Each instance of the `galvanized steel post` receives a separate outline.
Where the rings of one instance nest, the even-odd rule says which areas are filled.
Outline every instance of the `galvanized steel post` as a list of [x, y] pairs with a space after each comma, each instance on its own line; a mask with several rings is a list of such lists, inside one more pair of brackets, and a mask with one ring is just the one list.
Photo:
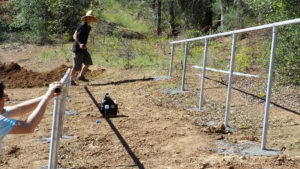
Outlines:
[[[63, 95], [64, 99], [64, 102], [63, 107], [64, 105], [63, 109], [61, 117], [62, 117], [61, 123], [60, 127], [61, 126], [60, 132], [61, 130], [60, 138], [64, 137], [63, 136], [63, 125], [64, 127], [63, 123], [64, 125], [63, 121], [64, 123], [65, 108], [65, 102], [67, 98], [69, 91], [69, 85], [71, 84], [68, 83], [66, 84], [64, 85], [66, 85], [65, 88], [66, 91], [62, 94], [65, 94]], [[69, 79], [69, 76], [68, 77]]]
[[231, 57], [230, 66], [230, 70], [228, 82], [227, 97], [226, 102], [226, 106], [225, 117], [224, 124], [227, 128], [228, 124], [228, 114], [230, 110], [230, 106], [231, 90], [231, 85], [233, 72], [234, 66], [235, 55], [236, 41], [236, 33], [233, 33], [232, 46]]
[[69, 84], [68, 80], [70, 75], [70, 69], [68, 69], [66, 73], [60, 82], [64, 85], [61, 91], [62, 92], [61, 96], [58, 96], [54, 98], [54, 105], [52, 123], [51, 139], [49, 155], [48, 168], [49, 169], [56, 169], [57, 167], [58, 153], [57, 155], [58, 150], [59, 140], [60, 139], [62, 135], [63, 125], [63, 117], [65, 109], [65, 101], [68, 94]]
[[174, 48], [174, 44], [172, 44], [171, 49], [171, 55], [170, 62], [169, 73], [169, 77], [172, 77], [172, 70], [173, 60]]
[[56, 169], [57, 167], [57, 155], [58, 143], [59, 142], [55, 141], [59, 139], [58, 128], [58, 122], [59, 118], [57, 114], [57, 113], [59, 109], [59, 102], [57, 97], [55, 97], [54, 100], [54, 106], [52, 118], [52, 131], [51, 135], [50, 150], [49, 154], [48, 169]]
[[186, 66], [187, 59], [188, 49], [188, 42], [185, 42], [185, 46], [184, 61], [183, 69], [182, 78], [181, 91], [184, 91], [184, 84], [185, 80]]
[[208, 40], [209, 39], [205, 38], [205, 45], [204, 50], [203, 63], [202, 74], [201, 81], [200, 96], [199, 106], [199, 110], [201, 110], [203, 105], [203, 96], [204, 86], [205, 76], [206, 68], [207, 52], [208, 44]]
[[68, 84], [65, 84], [64, 88], [63, 86], [63, 90], [66, 90], [67, 91], [63, 91], [62, 95], [61, 98], [62, 96], [60, 103], [59, 118], [59, 124], [60, 122], [59, 126], [60, 126], [59, 130], [60, 134], [59, 132], [59, 137], [62, 138], [63, 134], [63, 125], [65, 110], [65, 103], [68, 93]]
[[268, 80], [267, 91], [265, 107], [264, 118], [263, 128], [262, 137], [261, 149], [265, 149], [266, 142], [266, 138], [268, 126], [269, 111], [270, 99], [271, 94], [272, 80], [273, 69], [275, 53], [276, 45], [277, 34], [277, 30], [276, 26], [273, 26], [272, 42], [271, 51], [270, 59], [269, 64]]

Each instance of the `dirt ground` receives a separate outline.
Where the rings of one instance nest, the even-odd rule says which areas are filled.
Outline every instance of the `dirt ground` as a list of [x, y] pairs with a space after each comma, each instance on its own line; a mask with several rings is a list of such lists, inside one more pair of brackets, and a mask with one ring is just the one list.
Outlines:
[[[229, 123], [233, 130], [224, 129], [221, 124], [224, 118], [227, 87], [223, 77], [209, 71], [205, 80], [204, 111], [194, 111], [189, 108], [198, 108], [200, 83], [200, 71], [196, 69], [188, 69], [186, 84], [187, 92], [174, 94], [170, 91], [179, 90], [181, 78], [180, 70], [174, 72], [174, 77], [170, 79], [158, 80], [147, 78], [168, 75], [166, 71], [153, 71], [149, 72], [115, 69], [94, 65], [88, 73], [89, 82], [80, 82], [80, 86], [70, 87], [69, 95], [66, 104], [66, 109], [77, 112], [64, 116], [64, 138], [60, 140], [58, 162], [61, 168], [80, 169], [113, 168], [144, 168], [175, 169], [214, 168], [241, 169], [260, 168], [293, 169], [300, 168], [300, 105], [300, 91], [296, 88], [288, 87], [274, 92], [272, 96], [269, 118], [269, 126], [266, 145], [268, 149], [280, 150], [283, 154], [272, 156], [259, 156], [246, 154], [232, 147], [238, 148], [243, 142], [260, 146], [264, 112], [264, 102], [253, 84], [254, 79], [248, 79], [238, 78], [234, 79], [229, 117]], [[67, 61], [57, 65], [56, 61], [44, 63], [36, 63], [30, 57], [32, 53], [47, 49], [37, 49], [29, 46], [25, 46], [19, 50], [0, 49], [0, 79], [6, 82], [10, 100], [6, 105], [12, 105], [43, 94], [51, 81], [59, 80], [71, 63]], [[51, 130], [53, 103], [51, 102], [41, 123], [33, 134], [23, 135], [8, 135], [3, 139], [2, 155], [0, 159], [0, 169], [18, 169], [22, 168], [39, 169], [48, 164], [50, 142], [44, 141], [51, 136]], [[93, 97], [99, 104], [104, 97], [105, 93], [109, 93], [119, 106], [119, 113], [117, 118], [106, 119], [102, 117], [96, 105], [92, 100]], [[98, 119], [102, 123], [95, 123]], [[228, 147], [223, 145], [233, 145]]]

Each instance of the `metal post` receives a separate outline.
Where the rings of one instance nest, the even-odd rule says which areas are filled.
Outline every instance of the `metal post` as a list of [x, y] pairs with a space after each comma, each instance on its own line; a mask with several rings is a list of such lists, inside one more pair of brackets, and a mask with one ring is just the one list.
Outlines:
[[233, 33], [232, 49], [231, 53], [230, 70], [228, 82], [227, 97], [226, 102], [226, 106], [225, 117], [224, 124], [227, 128], [228, 124], [228, 114], [230, 110], [229, 110], [231, 94], [231, 88], [232, 78], [234, 66], [235, 55], [236, 41], [236, 33]]
[[181, 91], [184, 91], [184, 83], [185, 79], [186, 67], [187, 58], [188, 48], [188, 42], [185, 42], [185, 47], [184, 60], [183, 71], [182, 78]]
[[59, 131], [58, 130], [56, 123], [57, 125], [58, 117], [57, 112], [59, 108], [59, 102], [57, 97], [55, 97], [54, 100], [53, 119], [52, 117], [52, 129], [51, 138], [50, 149], [49, 156], [48, 169], [56, 169], [57, 167], [57, 156], [58, 142], [55, 140], [59, 139], [57, 138], [58, 134], [55, 134]]
[[269, 111], [270, 99], [271, 93], [272, 79], [274, 60], [275, 54], [276, 42], [277, 34], [277, 30], [276, 26], [273, 26], [272, 42], [271, 51], [270, 59], [269, 64], [268, 81], [267, 91], [265, 107], [264, 118], [263, 128], [262, 137], [261, 150], [265, 149], [266, 139], [267, 132], [268, 126]]
[[60, 82], [64, 84], [62, 90], [63, 93], [59, 96], [54, 98], [54, 106], [53, 111], [52, 126], [51, 139], [49, 155], [48, 168], [49, 169], [56, 169], [57, 167], [58, 153], [57, 155], [58, 150], [59, 140], [60, 139], [62, 135], [63, 125], [63, 121], [65, 105], [66, 96], [68, 95], [69, 84], [68, 83], [70, 82], [67, 82], [70, 75], [70, 69], [68, 69], [65, 75], [61, 80]]
[[199, 106], [199, 110], [201, 110], [203, 105], [203, 98], [204, 84], [205, 76], [206, 68], [207, 52], [208, 44], [208, 40], [209, 39], [205, 38], [205, 45], [204, 50], [203, 63], [202, 74], [201, 81], [200, 96]]
[[169, 77], [172, 77], [172, 70], [173, 58], [174, 48], [174, 44], [172, 44], [171, 49], [171, 55], [170, 62], [169, 73]]
[[[62, 138], [63, 134], [63, 121], [64, 117], [65, 105], [66, 96], [67, 92], [65, 92], [67, 91], [63, 91], [60, 102], [60, 108], [58, 113], [59, 117], [59, 137]], [[65, 87], [63, 87], [64, 90], [67, 88]]]
[[63, 125], [65, 110], [65, 103], [68, 93], [69, 87], [69, 83], [67, 82], [70, 76], [70, 71], [72, 70], [68, 69], [66, 73], [63, 78], [62, 78], [60, 82], [64, 84], [62, 90], [63, 88], [62, 93], [60, 98], [60, 102], [59, 117], [59, 128], [60, 126], [59, 130], [60, 134], [59, 132], [59, 138], [62, 138], [63, 134]]
[[68, 84], [64, 84], [66, 85], [65, 88], [66, 92], [65, 90], [63, 97], [64, 97], [63, 105], [63, 109], [61, 113], [61, 118], [62, 118], [61, 123], [60, 127], [61, 126], [60, 132], [61, 130], [60, 138], [64, 137], [63, 136], [63, 126], [65, 111], [65, 103], [66, 105], [65, 100], [66, 102], [67, 98], [69, 91], [69, 83], [66, 83]]

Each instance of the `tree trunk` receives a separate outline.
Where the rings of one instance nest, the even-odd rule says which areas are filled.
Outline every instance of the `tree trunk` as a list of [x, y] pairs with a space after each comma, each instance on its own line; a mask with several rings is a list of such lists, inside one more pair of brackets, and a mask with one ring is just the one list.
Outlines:
[[220, 22], [221, 28], [221, 32], [225, 31], [224, 30], [224, 25], [223, 27], [224, 23], [223, 25], [224, 15], [223, 4], [222, 0], [220, 0], [220, 7], [221, 17]]
[[161, 0], [157, 0], [157, 15], [156, 19], [157, 17], [156, 21], [157, 21], [156, 25], [156, 29], [157, 35], [161, 35]]
[[154, 4], [156, 4], [156, 0], [150, 0], [150, 6], [153, 10], [154, 12], [155, 10], [156, 5]]
[[171, 30], [173, 37], [176, 33], [175, 26], [175, 4], [174, 0], [171, 0], [169, 3], [169, 8], [170, 20]]
[[213, 23], [213, 17], [212, 4], [212, 0], [208, 0], [207, 3], [207, 8], [205, 12], [204, 22], [203, 22], [205, 27], [207, 27], [211, 28]]

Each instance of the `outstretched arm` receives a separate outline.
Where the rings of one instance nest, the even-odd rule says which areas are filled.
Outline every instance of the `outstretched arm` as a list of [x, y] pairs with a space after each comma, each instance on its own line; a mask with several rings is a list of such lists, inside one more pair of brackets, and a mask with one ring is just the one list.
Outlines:
[[28, 112], [32, 112], [43, 98], [45, 96], [41, 96], [30, 100], [28, 100], [19, 104], [13, 106], [9, 106], [10, 113], [8, 115], [9, 118], [22, 115], [28, 113]]
[[[41, 96], [40, 100], [37, 105], [37, 106], [34, 110], [29, 116], [26, 120], [18, 120], [15, 125], [13, 129], [8, 133], [13, 134], [17, 134], [30, 133], [34, 132], [34, 130], [38, 125], [42, 119], [42, 118], [44, 114], [48, 103], [51, 99], [60, 94], [58, 94], [54, 92], [55, 88], [61, 88], [62, 84], [58, 82], [53, 82], [55, 83], [50, 84], [49, 88], [45, 95]], [[33, 98], [33, 104], [40, 99], [34, 100]]]

